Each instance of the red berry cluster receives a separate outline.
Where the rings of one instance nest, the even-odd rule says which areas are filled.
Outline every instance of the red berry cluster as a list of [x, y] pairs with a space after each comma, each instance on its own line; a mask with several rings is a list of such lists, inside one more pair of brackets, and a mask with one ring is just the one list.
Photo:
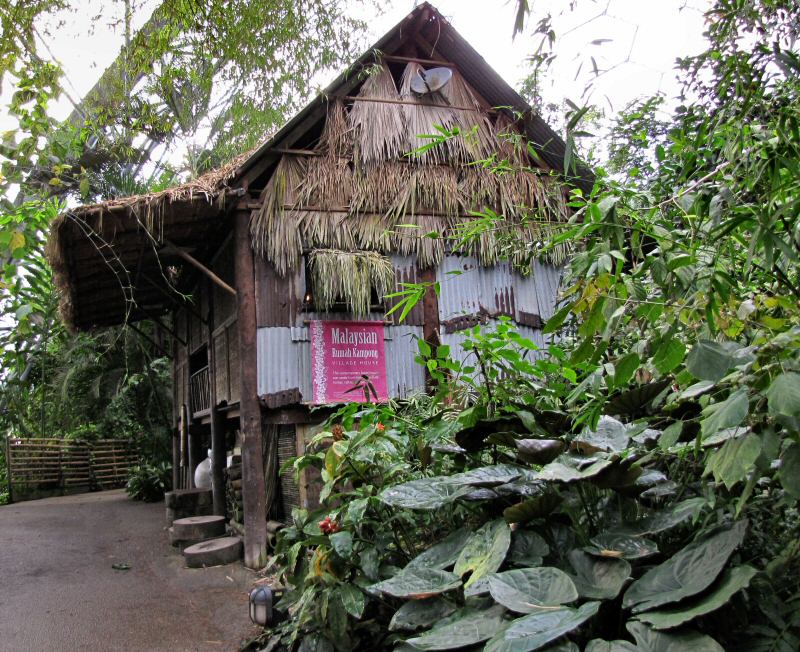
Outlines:
[[331, 520], [329, 516], [322, 520], [318, 523], [320, 530], [325, 534], [332, 534], [338, 532], [340, 529], [340, 525], [336, 522]]

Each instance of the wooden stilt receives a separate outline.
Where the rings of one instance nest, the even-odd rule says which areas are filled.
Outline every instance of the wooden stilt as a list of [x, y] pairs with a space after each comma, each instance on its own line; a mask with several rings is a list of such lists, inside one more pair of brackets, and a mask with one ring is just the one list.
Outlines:
[[247, 567], [255, 569], [263, 567], [267, 560], [267, 532], [266, 527], [267, 501], [264, 472], [263, 443], [261, 409], [257, 394], [257, 364], [255, 271], [249, 231], [249, 212], [235, 211], [234, 216], [235, 269], [240, 357], [240, 418], [242, 437], [242, 486], [245, 536], [244, 547], [244, 562]]

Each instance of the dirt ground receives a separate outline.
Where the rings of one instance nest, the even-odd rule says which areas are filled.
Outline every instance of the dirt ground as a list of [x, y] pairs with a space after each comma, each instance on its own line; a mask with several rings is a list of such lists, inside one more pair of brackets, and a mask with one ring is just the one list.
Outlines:
[[[257, 632], [248, 619], [247, 594], [255, 575], [238, 564], [205, 569], [187, 569], [180, 554], [167, 543], [164, 503], [146, 504], [132, 501], [120, 490], [31, 501], [0, 507], [0, 651], [224, 651], [237, 650], [241, 642]], [[113, 570], [114, 563], [130, 564], [130, 570]]]

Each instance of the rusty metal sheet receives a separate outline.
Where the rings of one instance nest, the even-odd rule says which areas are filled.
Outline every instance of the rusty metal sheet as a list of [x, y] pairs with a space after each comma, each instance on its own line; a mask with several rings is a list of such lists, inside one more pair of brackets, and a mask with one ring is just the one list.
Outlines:
[[446, 256], [437, 271], [437, 280], [440, 284], [439, 309], [440, 320], [444, 322], [470, 315], [485, 315], [491, 317], [508, 314], [516, 321], [530, 324], [537, 322], [533, 316], [537, 315], [545, 322], [554, 312], [562, 272], [560, 268], [552, 265], [535, 262], [531, 274], [524, 277], [514, 272], [509, 263], [502, 263], [492, 267], [481, 267], [475, 257], [461, 256]]

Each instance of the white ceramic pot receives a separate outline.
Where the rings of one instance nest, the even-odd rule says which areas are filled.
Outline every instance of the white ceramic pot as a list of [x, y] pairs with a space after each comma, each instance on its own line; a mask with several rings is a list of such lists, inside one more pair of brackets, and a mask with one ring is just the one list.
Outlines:
[[194, 482], [196, 487], [206, 489], [211, 488], [212, 482], [212, 463], [211, 456], [212, 452], [209, 448], [208, 453], [208, 457], [199, 463], [196, 468], [194, 474]]

